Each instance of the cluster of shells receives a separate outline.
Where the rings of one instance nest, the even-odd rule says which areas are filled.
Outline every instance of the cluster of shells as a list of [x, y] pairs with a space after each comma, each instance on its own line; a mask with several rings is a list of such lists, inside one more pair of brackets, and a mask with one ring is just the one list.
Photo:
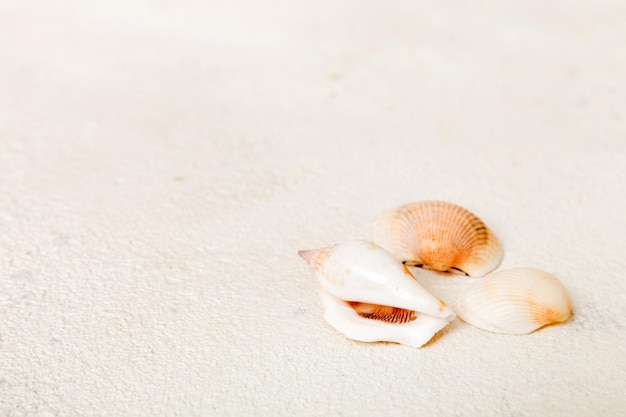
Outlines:
[[[465, 322], [491, 332], [507, 334], [528, 334], [545, 325], [566, 320], [571, 312], [570, 298], [562, 284], [552, 274], [533, 268], [515, 268], [488, 274], [499, 266], [503, 256], [502, 246], [491, 230], [476, 216], [465, 208], [447, 202], [425, 201], [408, 204], [388, 211], [378, 217], [374, 225], [374, 242], [353, 240], [320, 249], [302, 250], [298, 253], [313, 269], [317, 278], [326, 321], [338, 331], [351, 339], [367, 342], [386, 341], [421, 347], [458, 315]], [[453, 309], [425, 289], [406, 266], [427, 268], [438, 271], [461, 273], [470, 277], [487, 277], [478, 281], [457, 300]]]

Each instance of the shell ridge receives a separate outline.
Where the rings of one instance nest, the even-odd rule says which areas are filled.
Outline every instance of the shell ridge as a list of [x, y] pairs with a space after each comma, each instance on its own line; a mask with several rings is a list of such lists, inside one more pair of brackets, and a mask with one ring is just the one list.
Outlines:
[[502, 258], [501, 245], [492, 232], [479, 217], [461, 206], [440, 201], [421, 201], [423, 202], [410, 203], [384, 213], [376, 224], [375, 231], [376, 239], [388, 247], [396, 257], [405, 261], [410, 260], [440, 271], [448, 271], [452, 269], [458, 269], [471, 276], [481, 276], [497, 267]]
[[476, 327], [495, 332], [513, 334], [525, 334], [551, 323], [565, 320], [569, 317], [571, 309], [571, 302], [565, 289], [555, 277], [548, 273], [534, 268], [515, 268], [495, 273], [475, 285], [457, 300], [456, 310], [460, 318]]

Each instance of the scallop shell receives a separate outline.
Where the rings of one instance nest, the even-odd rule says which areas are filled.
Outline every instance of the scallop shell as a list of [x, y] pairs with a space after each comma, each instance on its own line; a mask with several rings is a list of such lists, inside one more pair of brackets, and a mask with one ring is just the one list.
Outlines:
[[528, 334], [545, 325], [556, 322], [563, 322], [569, 317], [571, 310], [571, 302], [565, 287], [552, 275], [539, 269], [529, 268], [515, 268], [494, 273], [484, 280], [472, 286], [470, 290], [457, 300], [456, 307], [457, 314], [466, 322], [476, 327], [496, 333], [513, 334]]
[[320, 286], [320, 294], [326, 321], [337, 330], [352, 339], [366, 342], [383, 341], [395, 342], [419, 348], [455, 317], [454, 312], [442, 301], [435, 297], [421, 286], [405, 265], [396, 260], [389, 252], [371, 242], [353, 240], [342, 244], [320, 249], [299, 251], [299, 255], [314, 269]]
[[425, 201], [408, 204], [388, 211], [378, 217], [374, 226], [374, 241], [410, 266], [425, 266], [438, 271], [459, 271], [469, 276], [483, 276], [497, 267], [501, 261], [503, 253], [500, 243], [490, 229], [476, 216], [465, 208], [451, 203], [436, 201]]

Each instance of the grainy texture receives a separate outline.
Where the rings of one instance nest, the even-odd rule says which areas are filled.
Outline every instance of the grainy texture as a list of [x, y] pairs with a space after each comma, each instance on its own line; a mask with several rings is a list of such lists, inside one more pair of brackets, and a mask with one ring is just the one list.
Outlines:
[[[622, 1], [577, 2], [407, 1], [138, 1], [1, 1], [0, 6], [0, 416], [323, 416], [416, 415], [461, 416], [619, 416], [625, 409], [626, 226], [624, 185], [626, 181], [626, 7]], [[551, 326], [527, 336], [494, 335], [455, 321], [423, 349], [351, 342], [324, 323], [313, 274], [296, 251], [369, 236], [371, 220], [381, 211], [404, 203], [427, 199], [453, 201], [478, 214], [500, 239], [506, 252], [501, 268], [532, 266], [554, 273], [570, 292], [575, 312], [565, 325]], [[450, 305], [466, 286], [467, 278], [417, 270], [417, 278]]]

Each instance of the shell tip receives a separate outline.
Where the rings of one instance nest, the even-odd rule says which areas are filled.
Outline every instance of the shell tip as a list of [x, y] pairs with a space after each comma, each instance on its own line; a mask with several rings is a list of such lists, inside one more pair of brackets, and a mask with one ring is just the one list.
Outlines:
[[310, 250], [302, 250], [298, 251], [298, 255], [308, 264], [311, 264], [311, 259], [312, 261], [313, 256], [317, 250], [313, 249], [308, 249]]

